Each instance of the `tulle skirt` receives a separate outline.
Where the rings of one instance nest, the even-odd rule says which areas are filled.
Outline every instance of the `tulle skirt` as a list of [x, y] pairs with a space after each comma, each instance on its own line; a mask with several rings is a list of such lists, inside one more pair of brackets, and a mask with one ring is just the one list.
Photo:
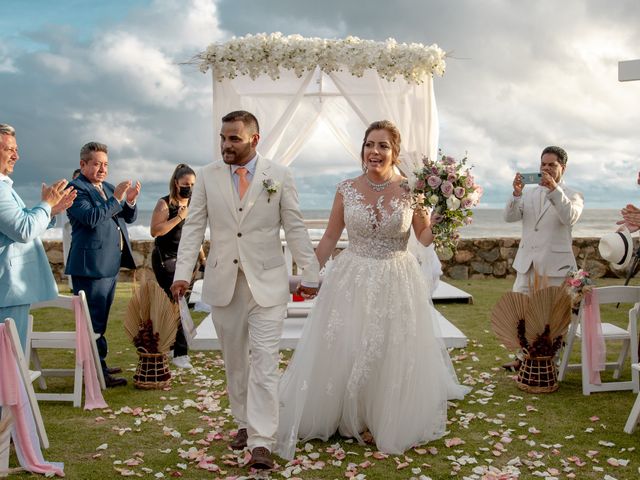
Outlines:
[[444, 344], [437, 334], [430, 296], [431, 290], [414, 256], [406, 252], [396, 252], [385, 258], [362, 257], [346, 249], [332, 263], [326, 274], [314, 308], [307, 319], [301, 339], [280, 384], [280, 415], [276, 452], [285, 459], [294, 458], [296, 442], [315, 438], [326, 440], [338, 431], [342, 436], [351, 437], [362, 443], [361, 433], [370, 430], [379, 451], [398, 455], [411, 447], [440, 437], [445, 433], [447, 399], [462, 398], [468, 389], [459, 384]]

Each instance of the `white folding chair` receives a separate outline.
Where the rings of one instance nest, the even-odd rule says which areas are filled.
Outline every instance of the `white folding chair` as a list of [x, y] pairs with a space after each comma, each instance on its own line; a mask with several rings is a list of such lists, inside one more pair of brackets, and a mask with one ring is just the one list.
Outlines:
[[[39, 385], [42, 390], [47, 390], [45, 377], [57, 377], [74, 376], [74, 388], [73, 393], [36, 393], [37, 399], [45, 401], [72, 401], [75, 407], [80, 407], [82, 398], [83, 372], [82, 365], [76, 362], [74, 368], [42, 368], [41, 361], [38, 351], [42, 349], [53, 349], [76, 350], [76, 334], [74, 321], [73, 330], [59, 331], [31, 331], [30, 346], [30, 358], [35, 367], [42, 372], [42, 376], [39, 380]], [[78, 295], [82, 304], [87, 330], [90, 336], [90, 345], [100, 385], [102, 389], [106, 387], [95, 340], [99, 337], [93, 331], [90, 315], [84, 291], [80, 291]], [[32, 305], [31, 310], [50, 307], [55, 307], [74, 311], [72, 296], [61, 295], [50, 301], [42, 302]]]
[[[14, 319], [6, 318], [4, 324], [8, 331], [12, 357], [15, 358], [18, 368], [19, 378], [26, 390], [29, 403], [34, 419], [38, 436], [42, 447], [46, 449], [49, 447], [49, 442], [33, 387], [30, 373], [26, 366], [26, 363]], [[11, 414], [9, 408], [2, 408], [2, 419], [10, 418]], [[2, 365], [0, 368], [13, 368], [13, 365], [6, 366]], [[0, 451], [5, 451], [2, 445], [0, 445]], [[6, 465], [0, 465], [0, 467], [6, 467]], [[4, 462], [4, 457], [0, 464]], [[3, 440], [7, 442], [8, 438]]]
[[[626, 330], [613, 324], [602, 322], [602, 331], [605, 342], [617, 341], [622, 343], [619, 355], [615, 362], [605, 362], [605, 368], [614, 370], [613, 377], [618, 380], [627, 356], [630, 356], [632, 364], [638, 363], [638, 323], [640, 295], [640, 286], [612, 286], [595, 288], [599, 306], [606, 304], [630, 303], [635, 305], [628, 311], [628, 324]], [[631, 381], [603, 382], [599, 385], [590, 383], [588, 366], [585, 360], [587, 356], [585, 339], [583, 334], [584, 328], [583, 303], [580, 307], [578, 315], [573, 318], [566, 337], [566, 344], [562, 357], [558, 377], [560, 381], [564, 380], [567, 369], [581, 369], [583, 394], [588, 395], [594, 392], [622, 390], [632, 390], [638, 393], [639, 385], [639, 375], [637, 370], [633, 369]], [[581, 348], [581, 361], [577, 364], [569, 364], [569, 360], [573, 347], [576, 338], [580, 340]]]
[[[624, 431], [629, 434], [632, 434], [640, 421], [640, 392], [636, 399], [624, 428]], [[640, 371], [640, 363], [632, 364], [632, 369], [638, 374]]]

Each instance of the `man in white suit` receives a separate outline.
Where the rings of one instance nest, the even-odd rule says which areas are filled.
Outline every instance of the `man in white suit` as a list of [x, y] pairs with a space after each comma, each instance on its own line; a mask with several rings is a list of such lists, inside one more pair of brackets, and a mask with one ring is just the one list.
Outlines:
[[583, 209], [583, 194], [568, 187], [562, 179], [567, 164], [567, 155], [564, 149], [556, 146], [549, 146], [544, 149], [541, 155], [540, 171], [542, 175], [539, 185], [529, 189], [524, 189], [523, 176], [517, 172], [513, 182], [513, 194], [504, 211], [504, 219], [508, 222], [522, 221], [522, 238], [512, 266], [518, 274], [512, 291], [527, 293], [534, 280], [534, 271], [539, 275], [545, 275], [549, 285], [561, 285], [568, 270], [577, 268], [572, 248], [572, 227], [578, 221]]
[[299, 209], [297, 194], [290, 169], [267, 160], [255, 152], [260, 137], [257, 119], [250, 112], [236, 111], [223, 116], [220, 136], [222, 160], [204, 167], [198, 177], [179, 246], [172, 293], [176, 299], [185, 294], [203, 240], [206, 227], [210, 228], [211, 248], [205, 270], [202, 300], [212, 306], [212, 316], [225, 361], [228, 393], [232, 412], [238, 425], [238, 434], [230, 444], [234, 450], [249, 447], [251, 454], [250, 467], [268, 469], [273, 467], [272, 452], [278, 425], [279, 344], [289, 295], [288, 273], [280, 239], [280, 228], [284, 229], [287, 243], [302, 274], [303, 281], [298, 291], [304, 296], [315, 297], [319, 280], [318, 263]]

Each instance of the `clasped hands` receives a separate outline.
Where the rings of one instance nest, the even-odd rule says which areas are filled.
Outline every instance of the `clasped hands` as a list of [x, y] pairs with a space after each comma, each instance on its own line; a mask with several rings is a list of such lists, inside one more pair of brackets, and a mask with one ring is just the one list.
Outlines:
[[303, 298], [307, 299], [311, 299], [315, 298], [318, 292], [319, 288], [317, 287], [309, 287], [301, 285], [300, 284], [297, 288], [295, 293]]
[[[173, 298], [177, 301], [184, 296], [187, 291], [189, 287], [189, 282], [182, 280], [177, 280], [173, 282], [170, 288]], [[297, 288], [295, 293], [306, 299], [310, 299], [315, 298], [318, 292], [319, 287], [310, 287], [299, 285]]]

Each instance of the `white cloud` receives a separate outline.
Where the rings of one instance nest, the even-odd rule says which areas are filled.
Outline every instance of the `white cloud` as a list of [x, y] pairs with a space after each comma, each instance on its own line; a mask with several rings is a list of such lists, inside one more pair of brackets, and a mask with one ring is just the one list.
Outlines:
[[[399, 41], [437, 43], [452, 54], [445, 77], [436, 80], [436, 95], [441, 123], [441, 147], [458, 158], [467, 150], [479, 181], [489, 190], [485, 198], [503, 198], [516, 170], [536, 167], [541, 149], [550, 143], [563, 145], [570, 155], [566, 178], [587, 192], [587, 206], [599, 206], [598, 202], [614, 203], [635, 192], [634, 176], [640, 165], [637, 143], [638, 108], [640, 82], [617, 83], [617, 61], [640, 57], [639, 2], [631, 0], [603, 3], [597, 0], [539, 1], [535, 2], [414, 0], [358, 2], [339, 0], [304, 2], [297, 0], [155, 0], [121, 15], [119, 20], [98, 22], [89, 37], [75, 38], [73, 25], [48, 25], [39, 32], [0, 34], [0, 90], [3, 96], [2, 121], [17, 124], [24, 163], [15, 176], [18, 185], [34, 180], [34, 170], [50, 181], [75, 168], [80, 146], [88, 140], [104, 141], [110, 146], [111, 174], [115, 178], [140, 176], [145, 194], [162, 192], [173, 165], [182, 161], [198, 166], [211, 162], [213, 141], [210, 76], [201, 75], [194, 66], [181, 64], [213, 42], [250, 33], [279, 31], [307, 36], [341, 37], [353, 35], [380, 41], [392, 36]], [[293, 166], [301, 183], [301, 202], [308, 193], [310, 204], [330, 206], [337, 177], [358, 171], [359, 165], [333, 137], [319, 128]], [[29, 51], [6, 47], [22, 33], [31, 42]], [[72, 2], [60, 1], [56, 8], [72, 8]], [[143, 199], [153, 207], [156, 198]]]
[[157, 48], [144, 43], [134, 35], [122, 32], [107, 34], [93, 46], [91, 57], [95, 68], [121, 79], [126, 86], [138, 96], [138, 100], [142, 99], [152, 104], [174, 107], [180, 103], [185, 95], [185, 86], [182, 80], [180, 69], [173, 60]]

